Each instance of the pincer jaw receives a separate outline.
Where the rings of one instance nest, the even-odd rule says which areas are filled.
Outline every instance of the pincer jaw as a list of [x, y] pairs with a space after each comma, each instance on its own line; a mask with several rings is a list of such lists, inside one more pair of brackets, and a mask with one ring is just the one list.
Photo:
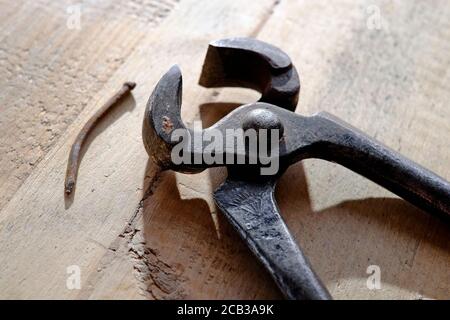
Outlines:
[[199, 84], [207, 88], [224, 87], [244, 87], [256, 90], [262, 95], [259, 101], [276, 105], [289, 110], [294, 111], [297, 105], [300, 91], [300, 82], [298, 74], [288, 55], [280, 49], [267, 43], [251, 38], [229, 38], [214, 41], [209, 44], [199, 81]]
[[163, 169], [168, 169], [172, 167], [171, 152], [176, 142], [172, 142], [171, 135], [175, 129], [186, 129], [181, 119], [180, 113], [182, 90], [182, 77], [181, 72], [178, 66], [174, 65], [169, 69], [159, 81], [152, 93], [147, 104], [144, 117], [142, 135], [145, 148], [151, 159]]

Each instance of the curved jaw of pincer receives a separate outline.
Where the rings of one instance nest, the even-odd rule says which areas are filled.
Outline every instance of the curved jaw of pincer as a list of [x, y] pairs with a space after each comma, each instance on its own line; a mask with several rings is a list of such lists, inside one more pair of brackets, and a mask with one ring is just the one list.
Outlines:
[[170, 168], [172, 163], [171, 158], [171, 150], [177, 142], [173, 142], [171, 136], [174, 130], [179, 129], [187, 130], [181, 119], [180, 108], [181, 110], [182, 80], [181, 72], [178, 66], [174, 64], [159, 81], [149, 99], [146, 107], [142, 133], [144, 145], [148, 154], [153, 161], [164, 169]]
[[259, 101], [276, 105], [288, 110], [294, 111], [297, 105], [300, 91], [300, 82], [298, 74], [288, 55], [280, 49], [267, 43], [251, 38], [228, 38], [211, 42], [208, 48], [199, 82], [199, 84], [207, 88], [216, 87], [243, 87], [258, 90], [262, 95]]
[[[297, 72], [290, 59], [283, 51], [271, 45], [252, 38], [230, 38], [211, 42], [208, 48], [199, 82], [203, 87], [222, 87], [227, 86], [252, 88], [262, 93], [260, 101], [277, 105], [288, 110], [294, 110], [297, 104], [300, 88], [300, 84]], [[192, 130], [187, 129], [181, 118], [182, 90], [182, 75], [179, 67], [175, 64], [166, 73], [157, 84], [147, 104], [143, 124], [143, 139], [145, 147], [152, 160], [164, 169], [173, 169], [185, 172], [198, 172], [204, 169], [185, 166], [177, 167], [171, 159], [172, 149], [179, 143], [179, 139], [173, 139], [175, 132], [183, 131], [193, 134]]]

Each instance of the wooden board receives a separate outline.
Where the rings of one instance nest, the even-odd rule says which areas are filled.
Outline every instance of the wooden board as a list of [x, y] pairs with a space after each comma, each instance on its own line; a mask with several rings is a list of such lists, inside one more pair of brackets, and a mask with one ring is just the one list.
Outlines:
[[[175, 62], [181, 66], [184, 78], [183, 116], [187, 123], [200, 118], [206, 126], [227, 113], [233, 105], [254, 101], [258, 96], [254, 91], [239, 89], [203, 89], [196, 84], [208, 41], [231, 36], [253, 36], [281, 47], [289, 54], [300, 72], [302, 91], [297, 112], [308, 115], [321, 110], [331, 112], [444, 177], [450, 180], [450, 126], [449, 91], [450, 4], [444, 0], [431, 2], [353, 1], [254, 1], [243, 6], [241, 1], [103, 1], [82, 4], [80, 30], [66, 27], [71, 3], [41, 1], [1, 2], [0, 63], [2, 89], [0, 161], [0, 298], [106, 298], [110, 299], [219, 298], [282, 298], [277, 288], [212, 203], [211, 193], [226, 175], [223, 169], [208, 170], [198, 175], [185, 175], [159, 171], [149, 162], [141, 140], [141, 126], [144, 108], [149, 95], [160, 76]], [[291, 167], [278, 184], [277, 199], [288, 226], [335, 298], [389, 299], [450, 298], [450, 263], [449, 228], [374, 184], [341, 167], [318, 160], [309, 160]], [[78, 185], [73, 202], [64, 198], [63, 183], [68, 152], [75, 136], [83, 124], [108, 97], [127, 79], [139, 83], [133, 94], [104, 119], [90, 136], [80, 169]], [[380, 266], [381, 290], [368, 290], [366, 269], [372, 265]], [[67, 287], [67, 267], [77, 265], [81, 272], [81, 288], [72, 290]]]

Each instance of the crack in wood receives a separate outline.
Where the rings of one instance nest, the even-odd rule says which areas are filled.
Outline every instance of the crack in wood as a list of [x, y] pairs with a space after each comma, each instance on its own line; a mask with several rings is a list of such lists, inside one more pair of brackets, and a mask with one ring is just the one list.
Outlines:
[[181, 273], [180, 269], [172, 266], [161, 259], [157, 250], [149, 247], [145, 240], [142, 230], [145, 227], [141, 226], [144, 207], [144, 202], [153, 195], [156, 188], [161, 177], [161, 171], [157, 169], [149, 181], [147, 190], [135, 211], [123, 233], [118, 237], [125, 238], [128, 249], [128, 253], [132, 260], [135, 277], [138, 282], [140, 293], [149, 298], [154, 299], [183, 299], [186, 295], [181, 285], [184, 280]]

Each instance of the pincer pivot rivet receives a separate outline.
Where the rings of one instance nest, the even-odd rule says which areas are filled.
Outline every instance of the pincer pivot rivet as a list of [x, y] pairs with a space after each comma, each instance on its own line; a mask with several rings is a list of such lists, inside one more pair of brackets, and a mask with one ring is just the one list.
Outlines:
[[261, 129], [274, 130], [279, 130], [279, 135], [280, 139], [283, 136], [284, 128], [282, 123], [280, 119], [276, 114], [271, 111], [266, 109], [259, 108], [251, 111], [245, 116], [242, 122], [242, 127], [245, 131], [249, 129], [253, 129], [257, 131]]

